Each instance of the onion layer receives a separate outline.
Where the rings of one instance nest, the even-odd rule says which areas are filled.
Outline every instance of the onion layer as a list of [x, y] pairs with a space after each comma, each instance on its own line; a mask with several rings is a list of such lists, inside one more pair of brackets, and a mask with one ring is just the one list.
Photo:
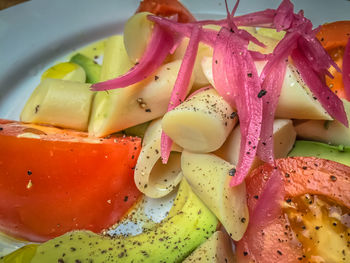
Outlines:
[[[195, 26], [192, 31], [190, 39], [185, 53], [183, 59], [171, 96], [170, 101], [168, 107], [168, 111], [173, 110], [177, 106], [184, 101], [188, 92], [188, 85], [189, 85], [196, 57], [201, 33], [201, 29], [199, 26]], [[167, 163], [169, 157], [172, 144], [172, 140], [162, 131], [161, 140], [161, 154], [162, 162]]]

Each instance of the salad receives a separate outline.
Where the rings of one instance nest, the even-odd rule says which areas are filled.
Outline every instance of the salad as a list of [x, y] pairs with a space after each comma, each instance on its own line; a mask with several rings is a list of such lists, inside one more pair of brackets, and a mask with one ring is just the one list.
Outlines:
[[[1, 258], [0, 262], [288, 262], [348, 262], [350, 253], [350, 193], [349, 189], [350, 161], [349, 135], [350, 93], [350, 21], [339, 21], [315, 27], [302, 11], [295, 10], [292, 2], [284, 0], [277, 7], [237, 16], [238, 0], [231, 10], [225, 0], [226, 17], [216, 20], [197, 20], [179, 1], [159, 0], [144, 0], [125, 25], [123, 35], [112, 36], [104, 41], [102, 65], [81, 51], [76, 52], [65, 62], [61, 62], [47, 69], [22, 110], [20, 121], [0, 120], [1, 169], [0, 188], [0, 230], [6, 235], [33, 242]], [[171, 197], [177, 195], [160, 223], [153, 223], [138, 234], [130, 235], [110, 234], [140, 211], [140, 200], [145, 197], [149, 200]]]

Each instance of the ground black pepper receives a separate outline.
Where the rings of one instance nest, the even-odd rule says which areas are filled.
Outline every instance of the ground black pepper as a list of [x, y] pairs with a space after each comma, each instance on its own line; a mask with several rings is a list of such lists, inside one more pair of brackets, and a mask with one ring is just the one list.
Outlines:
[[237, 169], [233, 168], [229, 170], [229, 176], [235, 176], [236, 170]]
[[262, 88], [258, 94], [258, 98], [262, 98], [265, 94], [266, 96], [267, 91], [263, 89]]

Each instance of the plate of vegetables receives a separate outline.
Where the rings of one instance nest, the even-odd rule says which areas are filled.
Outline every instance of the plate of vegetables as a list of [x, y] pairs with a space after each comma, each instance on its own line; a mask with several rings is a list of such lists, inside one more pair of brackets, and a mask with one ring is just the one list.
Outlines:
[[[73, 4], [55, 3], [51, 6], [40, 0], [5, 11], [2, 35], [7, 36], [10, 13], [23, 12], [34, 19], [28, 28], [36, 25], [52, 14], [64, 17], [64, 11], [68, 12], [61, 29], [56, 22], [46, 33], [32, 40], [28, 35], [31, 31], [19, 35], [18, 40], [28, 39], [35, 47], [20, 49], [21, 41], [15, 43], [17, 59], [11, 64], [3, 63], [0, 126], [0, 262], [348, 262], [350, 253], [350, 102], [350, 22], [345, 19], [350, 6], [348, 2], [319, 2], [319, 12], [314, 11], [315, 2], [255, 1], [254, 9], [247, 1], [231, 3], [225, 1], [185, 2], [162, 0], [146, 0], [125, 2], [113, 17], [118, 1], [104, 5], [90, 2], [77, 15]], [[84, 12], [92, 8], [101, 21], [97, 22]], [[326, 13], [331, 7], [340, 11], [333, 14]], [[12, 41], [4, 41], [2, 45], [9, 48]]]

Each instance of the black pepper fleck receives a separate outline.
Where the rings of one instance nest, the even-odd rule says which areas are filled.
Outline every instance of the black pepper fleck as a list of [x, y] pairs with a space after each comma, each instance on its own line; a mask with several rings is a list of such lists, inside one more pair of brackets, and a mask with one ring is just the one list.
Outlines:
[[230, 116], [231, 119], [233, 119], [237, 116], [237, 112], [232, 112]]
[[258, 94], [258, 98], [261, 98], [266, 95], [267, 91], [263, 89], [262, 88]]
[[236, 170], [237, 169], [233, 168], [229, 170], [229, 176], [235, 176]]

